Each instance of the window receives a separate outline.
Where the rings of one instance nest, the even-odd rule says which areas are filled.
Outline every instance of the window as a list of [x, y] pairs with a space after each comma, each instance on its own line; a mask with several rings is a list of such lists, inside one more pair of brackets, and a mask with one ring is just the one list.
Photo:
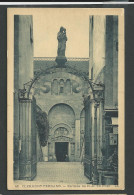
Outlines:
[[64, 93], [64, 80], [62, 78], [60, 81], [60, 89], [59, 93], [62, 94]]
[[51, 87], [52, 93], [53, 94], [58, 95], [58, 83], [57, 79], [54, 79], [52, 83], [52, 89]]
[[70, 79], [67, 79], [66, 82], [66, 87], [65, 85], [66, 89], [66, 94], [70, 94], [71, 92], [71, 83]]

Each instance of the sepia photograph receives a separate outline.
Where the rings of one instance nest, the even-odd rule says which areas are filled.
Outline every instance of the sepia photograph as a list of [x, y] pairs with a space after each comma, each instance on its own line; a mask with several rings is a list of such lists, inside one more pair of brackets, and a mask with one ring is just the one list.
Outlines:
[[8, 8], [7, 15], [7, 40], [8, 86], [7, 90], [8, 96], [8, 113], [7, 117], [8, 121], [7, 172], [7, 176], [8, 190], [92, 190], [107, 189], [124, 190], [124, 154], [125, 150], [124, 141], [124, 47], [124, 8], [14, 8]]

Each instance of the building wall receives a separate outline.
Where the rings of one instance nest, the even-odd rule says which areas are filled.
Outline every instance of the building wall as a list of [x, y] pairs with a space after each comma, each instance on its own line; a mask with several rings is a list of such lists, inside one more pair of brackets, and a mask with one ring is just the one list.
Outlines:
[[14, 18], [14, 178], [17, 179], [19, 178], [19, 130], [19, 105], [18, 94], [18, 90], [23, 88], [23, 84], [29, 81], [33, 76], [33, 40], [32, 36], [33, 31], [32, 24], [32, 16], [25, 16], [15, 15]]
[[[91, 16], [89, 22], [90, 22], [89, 27], [90, 27], [89, 32], [90, 39], [89, 43], [90, 49], [89, 47], [90, 55], [89, 53], [90, 59], [90, 66], [89, 77], [96, 83], [100, 83], [104, 84], [104, 105], [101, 105], [97, 114], [98, 118], [103, 119], [98, 122], [97, 127], [98, 130], [97, 135], [100, 136], [100, 134], [103, 138], [101, 145], [101, 150], [97, 149], [97, 154], [100, 158], [103, 154], [103, 159], [108, 159], [114, 152], [118, 152], [118, 16]], [[102, 121], [103, 125], [98, 124]], [[103, 168], [105, 169], [104, 163]], [[99, 128], [102, 126], [102, 129]], [[104, 111], [101, 110], [104, 109]]]
[[90, 16], [89, 21], [89, 38], [90, 36], [89, 44], [90, 68], [89, 72], [89, 76], [90, 80], [92, 78], [94, 82], [99, 83], [104, 83], [105, 87], [105, 109], [117, 108], [118, 104], [118, 17], [116, 16]]
[[105, 69], [104, 73], [105, 75], [104, 83], [105, 85], [105, 109], [113, 108], [117, 108], [118, 104], [118, 17], [116, 16], [107, 16], [106, 19], [106, 47], [105, 54], [106, 52]]
[[[38, 103], [37, 103], [41, 108], [44, 111], [48, 113], [52, 106], [59, 103], [64, 103], [69, 105], [72, 107], [73, 107], [76, 117], [76, 118], [80, 118], [80, 113], [83, 107], [83, 98], [82, 96], [83, 94], [88, 92], [88, 88], [89, 86], [78, 77], [73, 75], [73, 77], [71, 74], [63, 72], [56, 72], [58, 73], [48, 74], [44, 76], [42, 75], [38, 81], [36, 83], [35, 88], [35, 92], [34, 94], [36, 98]], [[62, 89], [63, 86], [63, 92], [61, 91]], [[69, 82], [69, 86], [68, 84]]]
[[[67, 59], [66, 65], [68, 66], [76, 69], [83, 72], [84, 73], [88, 75], [89, 73], [89, 58], [70, 58], [72, 57], [68, 58]], [[34, 57], [34, 71], [39, 71], [37, 70], [48, 68], [46, 67], [54, 66], [56, 65], [55, 58], [56, 57]]]
[[95, 81], [99, 79], [99, 81], [103, 82], [104, 77], [103, 74], [103, 69], [105, 65], [105, 26], [106, 20], [105, 16], [90, 16], [89, 21], [89, 56], [90, 60], [89, 73], [89, 78], [94, 80]]
[[[106, 56], [104, 73], [105, 77], [104, 76], [105, 92], [105, 103], [104, 107], [106, 112], [105, 113], [105, 125], [106, 145], [105, 155], [106, 153], [106, 160], [116, 152], [118, 155], [118, 16], [107, 16], [106, 19]], [[114, 123], [115, 118], [116, 119], [116, 123]], [[116, 165], [117, 167], [117, 171], [118, 169], [118, 165]], [[118, 158], [117, 161], [118, 163]]]
[[19, 38], [18, 42], [19, 58], [19, 88], [23, 88], [23, 84], [30, 81], [31, 78], [33, 78], [33, 29], [32, 16], [14, 16], [19, 18], [18, 34]]

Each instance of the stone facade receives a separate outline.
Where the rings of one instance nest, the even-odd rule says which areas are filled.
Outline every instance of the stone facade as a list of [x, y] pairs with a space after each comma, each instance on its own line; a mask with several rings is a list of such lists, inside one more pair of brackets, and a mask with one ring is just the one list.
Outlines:
[[105, 86], [105, 109], [116, 109], [118, 105], [118, 17], [116, 16], [91, 16], [89, 22], [89, 40], [90, 38], [89, 47], [90, 54], [89, 55], [90, 59], [89, 76], [90, 79], [97, 83], [103, 83]]
[[[38, 106], [44, 111], [48, 114], [49, 126], [50, 126], [49, 133], [48, 147], [47, 151], [43, 148], [44, 159], [48, 159], [49, 162], [55, 160], [55, 156], [56, 144], [58, 142], [68, 142], [68, 151], [69, 161], [80, 161], [80, 148], [82, 144], [82, 139], [84, 128], [84, 121], [85, 117], [84, 115], [83, 95], [88, 93], [89, 89], [89, 84], [81, 78], [76, 75], [72, 75], [71, 73], [66, 72], [64, 68], [56, 68], [55, 72], [45, 75], [42, 74], [34, 86], [34, 95], [36, 99]], [[68, 65], [80, 71], [82, 70], [82, 66], [84, 67], [83, 72], [88, 73], [89, 61], [88, 59], [68, 59]], [[40, 65], [43, 70], [49, 66], [54, 66], [55, 62], [49, 58], [44, 59], [38, 58], [34, 58], [34, 67], [35, 73], [40, 70]]]
[[[103, 120], [99, 120], [97, 125], [99, 130], [97, 134], [98, 139], [97, 143], [97, 147], [102, 148], [97, 150], [97, 161], [98, 171], [103, 169], [106, 170], [106, 160], [108, 160], [110, 156], [117, 152], [118, 154], [118, 16], [90, 16], [89, 21], [89, 38], [90, 40], [89, 45], [89, 49], [90, 53], [89, 56], [90, 58], [89, 77], [92, 81], [98, 84], [104, 84], [104, 102], [101, 103], [97, 109], [97, 116]], [[103, 159], [103, 166], [100, 166], [102, 161]], [[115, 173], [116, 176], [118, 167], [117, 167]], [[114, 184], [118, 183], [117, 179]], [[94, 115], [92, 112], [92, 118]], [[102, 139], [102, 142], [99, 141]], [[102, 183], [102, 181], [99, 182]]]

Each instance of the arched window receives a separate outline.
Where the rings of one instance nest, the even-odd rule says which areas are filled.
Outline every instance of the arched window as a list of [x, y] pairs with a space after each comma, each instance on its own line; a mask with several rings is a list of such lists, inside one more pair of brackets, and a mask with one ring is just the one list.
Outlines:
[[52, 83], [52, 88], [51, 86], [52, 94], [58, 95], [58, 83], [57, 79], [54, 79]]
[[64, 81], [65, 80], [61, 79], [59, 85], [59, 94], [63, 94], [64, 92]]
[[66, 87], [65, 88], [66, 94], [70, 94], [71, 92], [71, 83], [70, 79], [67, 79], [66, 82]]

